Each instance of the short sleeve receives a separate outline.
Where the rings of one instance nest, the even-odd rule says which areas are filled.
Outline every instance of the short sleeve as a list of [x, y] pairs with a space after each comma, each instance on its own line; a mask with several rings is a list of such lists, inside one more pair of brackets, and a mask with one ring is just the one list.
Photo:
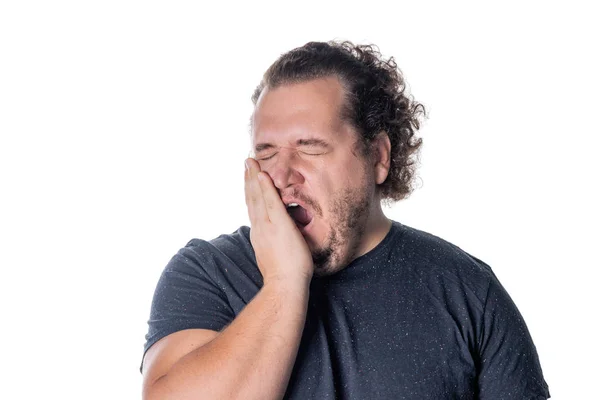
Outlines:
[[211, 269], [216, 267], [208, 251], [204, 252], [201, 246], [191, 246], [191, 242], [171, 259], [161, 274], [155, 290], [151, 306], [150, 315], [143, 354], [155, 343], [162, 338], [177, 331], [188, 329], [207, 329], [220, 331], [234, 319], [235, 315], [224, 293], [211, 278]]
[[509, 400], [513, 399], [528, 400], [549, 399], [550, 395], [548, 386], [544, 379], [536, 349], [525, 322], [521, 314], [507, 292], [492, 271], [488, 292], [484, 307], [482, 329], [479, 345], [479, 369], [478, 373], [479, 399], [484, 400]]

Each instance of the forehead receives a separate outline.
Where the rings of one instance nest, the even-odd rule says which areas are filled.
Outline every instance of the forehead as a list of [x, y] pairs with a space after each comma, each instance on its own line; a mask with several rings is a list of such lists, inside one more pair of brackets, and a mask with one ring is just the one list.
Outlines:
[[252, 135], [253, 145], [264, 142], [272, 143], [277, 142], [295, 141], [301, 136], [316, 136], [326, 139], [341, 133], [343, 125], [340, 112], [344, 101], [344, 93], [342, 85], [336, 77], [328, 77], [300, 83], [287, 84], [271, 89], [266, 88], [258, 99], [252, 121]]

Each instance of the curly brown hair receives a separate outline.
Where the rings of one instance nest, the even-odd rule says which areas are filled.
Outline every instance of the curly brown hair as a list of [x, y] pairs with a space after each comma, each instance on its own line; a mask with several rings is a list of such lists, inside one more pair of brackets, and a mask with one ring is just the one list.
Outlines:
[[356, 45], [348, 41], [330, 41], [328, 42], [311, 42], [283, 54], [269, 67], [252, 96], [253, 105], [257, 103], [259, 96], [266, 87], [273, 88], [286, 84], [295, 83], [331, 76], [338, 76], [346, 92], [346, 103], [342, 111], [342, 118], [352, 123], [362, 139], [357, 142], [360, 153], [367, 160], [372, 154], [372, 144], [375, 137], [382, 131], [387, 133], [391, 144], [391, 160], [389, 173], [385, 181], [378, 186], [381, 200], [387, 204], [407, 198], [413, 190], [422, 139], [415, 136], [415, 132], [420, 128], [420, 118], [427, 116], [423, 105], [414, 101], [413, 97], [405, 92], [406, 85], [402, 74], [393, 58], [385, 59], [376, 45]]

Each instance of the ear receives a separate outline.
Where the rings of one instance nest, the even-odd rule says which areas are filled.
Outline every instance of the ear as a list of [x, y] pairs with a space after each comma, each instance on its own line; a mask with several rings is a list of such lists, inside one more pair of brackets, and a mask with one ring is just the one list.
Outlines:
[[381, 131], [376, 137], [372, 143], [373, 164], [375, 180], [376, 184], [382, 184], [386, 179], [390, 170], [391, 156], [391, 144], [387, 132]]

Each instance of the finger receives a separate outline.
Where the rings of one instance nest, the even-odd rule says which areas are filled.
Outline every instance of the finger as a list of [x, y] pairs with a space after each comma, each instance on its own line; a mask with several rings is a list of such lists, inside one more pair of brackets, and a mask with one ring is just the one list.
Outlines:
[[255, 208], [254, 204], [256, 201], [256, 193], [253, 193], [251, 186], [251, 182], [250, 173], [245, 166], [244, 178], [244, 182], [245, 200], [247, 207], [248, 215], [250, 220], [251, 226], [256, 226], [258, 221], [257, 220], [255, 212]]
[[289, 217], [285, 205], [281, 199], [274, 185], [270, 176], [264, 172], [260, 172], [259, 176], [260, 176], [259, 182], [267, 213], [270, 221], [280, 221], [287, 220]]
[[260, 172], [260, 167], [254, 159], [248, 158], [246, 162], [249, 168], [245, 174], [245, 188], [246, 202], [251, 223], [255, 226], [262, 222], [269, 221], [268, 215], [260, 186], [257, 177], [257, 173]]

